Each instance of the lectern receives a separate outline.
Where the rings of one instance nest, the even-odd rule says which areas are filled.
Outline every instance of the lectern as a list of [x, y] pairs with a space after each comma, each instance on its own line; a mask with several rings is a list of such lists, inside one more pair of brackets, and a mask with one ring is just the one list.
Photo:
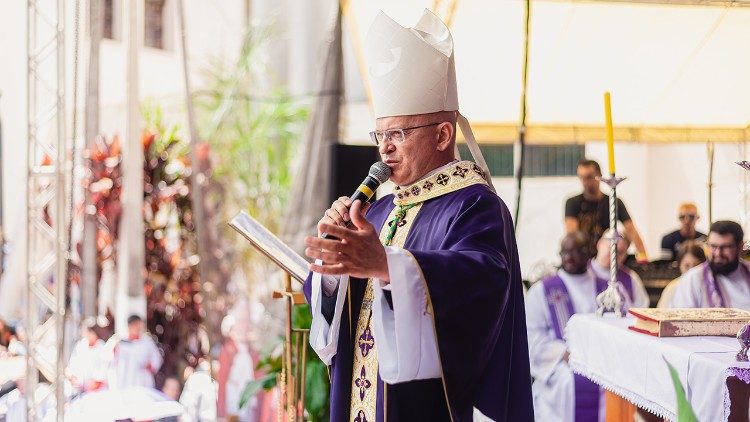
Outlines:
[[259, 251], [271, 260], [284, 271], [284, 280], [283, 289], [273, 291], [273, 298], [283, 300], [285, 304], [285, 329], [282, 362], [282, 370], [277, 376], [277, 383], [280, 393], [280, 400], [278, 411], [277, 420], [295, 422], [304, 420], [304, 406], [306, 371], [306, 357], [309, 329], [294, 328], [292, 317], [294, 306], [303, 305], [306, 301], [302, 292], [293, 290], [292, 285], [292, 278], [303, 283], [308, 273], [307, 262], [256, 220], [244, 212], [240, 212], [228, 224], [241, 234]]

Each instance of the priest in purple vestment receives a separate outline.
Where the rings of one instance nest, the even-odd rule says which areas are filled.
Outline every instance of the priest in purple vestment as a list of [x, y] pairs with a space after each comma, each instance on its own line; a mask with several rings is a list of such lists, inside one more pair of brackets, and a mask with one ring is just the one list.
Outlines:
[[[533, 393], [535, 412], [539, 420], [555, 422], [605, 422], [604, 390], [586, 378], [572, 372], [568, 364], [568, 349], [564, 334], [565, 326], [572, 315], [578, 313], [594, 313], [597, 308], [596, 297], [607, 288], [607, 279], [598, 275], [588, 258], [590, 244], [584, 232], [577, 231], [563, 237], [560, 248], [561, 267], [556, 273], [532, 285], [526, 297], [526, 313], [531, 365], [531, 372], [534, 376]], [[621, 269], [617, 277], [621, 284], [626, 309], [633, 306], [647, 307], [649, 302], [648, 295], [639, 278]], [[630, 242], [618, 234], [618, 262], [623, 262]], [[609, 250], [608, 242], [612, 234], [610, 230], [597, 242], [600, 257]]]
[[[328, 209], [318, 225], [319, 233], [328, 233], [336, 238], [306, 237], [306, 255], [316, 260], [303, 287], [313, 315], [310, 337], [311, 346], [331, 370], [331, 421], [534, 421], [521, 275], [511, 216], [504, 202], [495, 194], [488, 171], [465, 118], [458, 111], [452, 36], [445, 24], [427, 10], [414, 28], [404, 28], [381, 12], [368, 32], [367, 51], [377, 129], [369, 134], [392, 173], [394, 192], [368, 205], [342, 197]], [[460, 127], [474, 155], [474, 162], [456, 159], [456, 127]]]

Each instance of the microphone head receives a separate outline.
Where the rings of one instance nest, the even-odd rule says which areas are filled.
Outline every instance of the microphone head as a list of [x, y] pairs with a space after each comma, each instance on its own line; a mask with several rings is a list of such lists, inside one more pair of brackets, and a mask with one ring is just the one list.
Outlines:
[[384, 162], [380, 161], [375, 163], [370, 167], [368, 175], [376, 180], [381, 184], [388, 180], [391, 175], [391, 169]]

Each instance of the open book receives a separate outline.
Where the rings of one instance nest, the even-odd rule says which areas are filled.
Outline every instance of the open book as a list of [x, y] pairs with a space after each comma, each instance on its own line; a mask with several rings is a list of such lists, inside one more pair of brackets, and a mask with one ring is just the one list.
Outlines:
[[280, 267], [289, 273], [295, 279], [304, 283], [309, 271], [308, 262], [278, 238], [265, 227], [247, 213], [243, 211], [231, 219], [229, 225], [245, 237], [257, 249], [273, 261]]
[[635, 317], [635, 324], [628, 328], [632, 330], [660, 337], [709, 336], [736, 336], [738, 331], [750, 321], [750, 312], [734, 308], [677, 308], [671, 309], [655, 308], [632, 308], [627, 311]]

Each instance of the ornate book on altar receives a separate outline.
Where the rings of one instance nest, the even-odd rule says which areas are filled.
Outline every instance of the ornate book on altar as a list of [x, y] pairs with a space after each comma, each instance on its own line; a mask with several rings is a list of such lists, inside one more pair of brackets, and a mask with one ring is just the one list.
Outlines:
[[651, 308], [630, 308], [629, 313], [635, 316], [635, 324], [629, 328], [635, 331], [660, 337], [709, 336], [736, 336], [738, 331], [750, 321], [750, 312], [734, 308], [677, 308], [673, 309]]

